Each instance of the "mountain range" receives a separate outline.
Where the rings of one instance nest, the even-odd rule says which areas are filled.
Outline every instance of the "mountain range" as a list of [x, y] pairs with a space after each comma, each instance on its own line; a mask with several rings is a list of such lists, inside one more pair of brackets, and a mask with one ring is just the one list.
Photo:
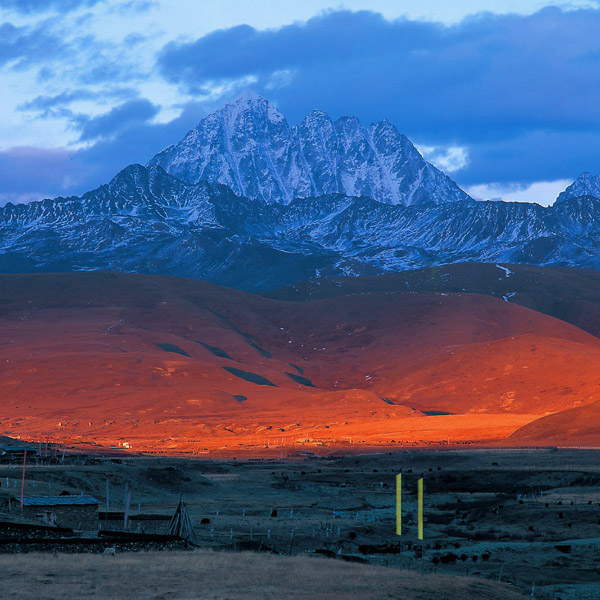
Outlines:
[[100, 270], [166, 274], [197, 278], [250, 291], [272, 289], [303, 279], [328, 276], [376, 274], [458, 262], [496, 262], [600, 268], [600, 177], [583, 174], [548, 208], [536, 204], [475, 201], [448, 177], [424, 159], [411, 142], [386, 120], [366, 127], [354, 118], [343, 117], [334, 121], [323, 111], [312, 111], [298, 126], [290, 126], [282, 114], [266, 99], [249, 92], [206, 117], [179, 142], [154, 156], [146, 166], [130, 165], [108, 183], [79, 197], [62, 197], [0, 208], [0, 272], [53, 272]]

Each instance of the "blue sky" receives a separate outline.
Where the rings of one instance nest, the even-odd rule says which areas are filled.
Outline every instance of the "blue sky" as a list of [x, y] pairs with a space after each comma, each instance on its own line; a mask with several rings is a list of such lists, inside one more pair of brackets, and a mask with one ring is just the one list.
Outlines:
[[293, 125], [314, 107], [324, 109], [333, 117], [352, 114], [367, 123], [386, 117], [413, 140], [427, 158], [448, 172], [460, 185], [479, 198], [536, 201], [547, 205], [579, 172], [600, 172], [600, 3], [594, 0], [547, 2], [537, 0], [457, 1], [348, 0], [340, 3], [323, 0], [218, 0], [1, 0], [0, 19], [0, 204], [82, 193], [105, 182], [127, 164], [146, 161], [165, 146], [179, 140], [200, 118], [244, 89], [251, 88], [273, 101]]

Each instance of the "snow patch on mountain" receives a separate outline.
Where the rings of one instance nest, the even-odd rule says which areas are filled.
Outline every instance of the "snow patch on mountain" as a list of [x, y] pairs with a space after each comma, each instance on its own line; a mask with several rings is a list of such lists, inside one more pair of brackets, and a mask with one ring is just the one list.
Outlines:
[[283, 115], [265, 98], [248, 91], [205, 118], [178, 143], [167, 148], [152, 158], [148, 165], [158, 165], [181, 180], [192, 183], [204, 180], [226, 185], [239, 195], [268, 202], [288, 204], [294, 199], [336, 193], [354, 196], [367, 196], [388, 204], [417, 205], [467, 201], [471, 198], [448, 177], [424, 159], [411, 142], [385, 119], [367, 127], [354, 117], [341, 117], [334, 122], [325, 111], [314, 110], [305, 117], [299, 125], [291, 127]]
[[562, 202], [572, 198], [575, 198], [583, 196], [592, 196], [596, 198], [600, 198], [600, 174], [594, 176], [587, 172], [582, 174], [557, 197], [557, 202]]
[[130, 165], [104, 186], [80, 196], [0, 207], [0, 272], [95, 270], [113, 270], [158, 273], [194, 277], [249, 290], [262, 290], [317, 276], [367, 275], [464, 261], [491, 262], [503, 271], [503, 278], [513, 274], [505, 264], [522, 263], [600, 268], [600, 200], [590, 196], [569, 199], [548, 208], [535, 204], [492, 202], [466, 202], [414, 206], [392, 205], [363, 196], [355, 197], [335, 193], [317, 197], [297, 198], [286, 204], [241, 197], [223, 185], [205, 182], [189, 184], [168, 174], [159, 166]]

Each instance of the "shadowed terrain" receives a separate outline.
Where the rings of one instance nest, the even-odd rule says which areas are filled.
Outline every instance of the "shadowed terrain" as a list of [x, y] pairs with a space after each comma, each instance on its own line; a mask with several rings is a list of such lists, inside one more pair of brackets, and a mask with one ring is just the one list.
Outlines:
[[571, 323], [596, 336], [600, 335], [600, 271], [576, 268], [542, 267], [527, 265], [476, 263], [457, 263], [374, 276], [319, 279], [301, 281], [264, 294], [266, 297], [283, 300], [302, 301], [378, 292], [423, 291], [485, 294], [533, 309]]
[[[378, 599], [385, 593], [387, 598], [401, 598], [405, 600], [425, 600], [433, 595], [440, 600], [456, 600], [468, 597], [484, 600], [516, 600], [524, 597], [506, 585], [472, 578], [436, 575], [422, 575], [414, 572], [314, 558], [269, 556], [249, 553], [231, 554], [205, 552], [183, 553], [163, 553], [120, 554], [115, 558], [94, 555], [78, 557], [76, 562], [69, 555], [60, 555], [56, 558], [46, 555], [5, 556], [0, 558], [0, 564], [13, 573], [7, 591], [14, 600], [35, 597], [43, 588], [46, 600], [67, 600], [92, 596], [99, 599], [122, 597], [138, 599], [175, 597], [181, 600], [203, 597], [255, 600], [279, 599], [292, 591], [296, 600], [321, 599]], [[133, 587], [132, 581], [140, 582]], [[34, 570], [37, 574], [29, 577]]]

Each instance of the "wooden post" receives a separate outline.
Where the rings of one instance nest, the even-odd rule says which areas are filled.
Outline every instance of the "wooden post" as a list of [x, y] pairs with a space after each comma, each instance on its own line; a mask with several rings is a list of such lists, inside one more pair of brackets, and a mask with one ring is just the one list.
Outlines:
[[131, 500], [131, 493], [128, 489], [128, 484], [126, 484], [125, 510], [124, 513], [124, 530], [127, 530], [128, 521], [130, 504]]
[[24, 450], [23, 468], [22, 477], [21, 497], [20, 502], [20, 506], [23, 510], [24, 492], [25, 480], [26, 460], [27, 454], [27, 450]]
[[[396, 535], [402, 535], [401, 518], [401, 474], [397, 474], [396, 477]], [[358, 518], [358, 512], [357, 515]]]
[[423, 478], [418, 479], [418, 539], [423, 541]]

